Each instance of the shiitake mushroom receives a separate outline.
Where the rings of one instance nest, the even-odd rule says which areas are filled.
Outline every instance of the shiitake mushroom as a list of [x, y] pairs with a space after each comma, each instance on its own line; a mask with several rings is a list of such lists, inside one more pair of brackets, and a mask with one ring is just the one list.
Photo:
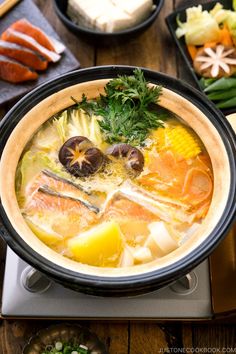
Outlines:
[[68, 172], [77, 177], [85, 177], [95, 173], [101, 168], [104, 162], [104, 155], [98, 148], [94, 147], [93, 143], [87, 138], [83, 136], [76, 136], [69, 139], [64, 143], [60, 149], [59, 154], [59, 160], [62, 164], [67, 170]]
[[112, 156], [116, 158], [121, 158], [124, 160], [124, 164], [127, 169], [133, 174], [135, 175], [139, 175], [142, 171], [144, 166], [144, 157], [141, 151], [138, 149], [128, 144], [124, 143], [120, 143], [113, 145], [107, 149], [106, 154]]

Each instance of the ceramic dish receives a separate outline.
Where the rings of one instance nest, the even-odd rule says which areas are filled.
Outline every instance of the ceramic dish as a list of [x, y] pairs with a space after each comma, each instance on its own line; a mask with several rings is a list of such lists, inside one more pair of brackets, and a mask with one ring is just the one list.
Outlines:
[[0, 210], [2, 219], [7, 232], [3, 235], [10, 247], [23, 259], [58, 282], [73, 289], [95, 295], [114, 296], [135, 295], [155, 290], [185, 274], [206, 258], [222, 239], [228, 230], [235, 216], [236, 204], [236, 144], [234, 132], [220, 111], [212, 104], [201, 93], [182, 82], [166, 75], [148, 70], [143, 68], [144, 75], [149, 82], [163, 86], [163, 92], [159, 104], [176, 114], [192, 127], [202, 140], [210, 156], [214, 177], [214, 187], [211, 205], [206, 217], [197, 231], [178, 249], [159, 259], [145, 264], [121, 268], [106, 268], [90, 266], [73, 261], [55, 252], [40, 241], [31, 231], [24, 220], [17, 203], [15, 191], [15, 175], [18, 162], [24, 147], [37, 129], [52, 116], [71, 105], [71, 95], [79, 101], [83, 92], [89, 97], [96, 97], [102, 92], [109, 79], [122, 75], [129, 75], [133, 73], [134, 67], [118, 66], [106, 66], [81, 70], [70, 73], [53, 80], [33, 91], [16, 104], [0, 124], [1, 143], [0, 186], [1, 203]]
[[55, 8], [57, 14], [60, 19], [68, 29], [78, 36], [82, 36], [86, 39], [101, 44], [109, 45], [116, 41], [128, 40], [130, 38], [144, 31], [154, 22], [158, 15], [161, 9], [163, 4], [163, 0], [154, 0], [155, 8], [149, 16], [149, 17], [139, 24], [133, 27], [117, 32], [113, 33], [109, 33], [101, 32], [81, 26], [76, 24], [70, 19], [66, 13], [67, 9], [67, 5], [68, 1], [66, 0], [54, 0], [54, 4]]
[[86, 328], [75, 324], [57, 324], [41, 330], [29, 340], [29, 342], [24, 348], [22, 354], [40, 354], [44, 352], [47, 346], [55, 345], [56, 342], [69, 343], [73, 343], [85, 345], [89, 350], [89, 354], [108, 354], [104, 344], [99, 340], [97, 336]]
[[[179, 9], [167, 16], [165, 20], [171, 35], [176, 45], [179, 50], [182, 57], [191, 76], [199, 90], [203, 90], [199, 82], [200, 78], [196, 73], [192, 65], [192, 60], [187, 50], [184, 37], [178, 39], [175, 32], [178, 26], [177, 25], [176, 19], [177, 15], [183, 23], [186, 21], [186, 9], [192, 6], [199, 5], [199, 1], [191, 2], [191, 6], [187, 5], [184, 7]], [[232, 0], [215, 0], [213, 1], [208, 1], [207, 3], [203, 3], [202, 6], [204, 10], [211, 10], [214, 6], [218, 2], [222, 4], [224, 9], [232, 10]], [[235, 112], [236, 108], [230, 108], [226, 109], [222, 109], [222, 112], [226, 115]]]

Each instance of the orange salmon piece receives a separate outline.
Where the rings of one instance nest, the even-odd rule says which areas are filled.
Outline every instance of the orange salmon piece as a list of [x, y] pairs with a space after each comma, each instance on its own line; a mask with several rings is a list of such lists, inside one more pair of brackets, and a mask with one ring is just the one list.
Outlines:
[[51, 189], [59, 193], [70, 194], [70, 192], [73, 196], [78, 198], [83, 197], [83, 199], [87, 199], [87, 195], [83, 191], [76, 187], [71, 183], [66, 182], [59, 178], [57, 179], [52, 177], [46, 172], [42, 171], [35, 179], [33, 183], [30, 186], [26, 194], [33, 195], [31, 194], [41, 186], [47, 186]]
[[[72, 235], [86, 228], [90, 225], [98, 221], [98, 217], [96, 213], [87, 208], [82, 202], [66, 197], [58, 196], [54, 196], [46, 193], [39, 190], [39, 191], [34, 192], [30, 199], [28, 201], [23, 211], [28, 216], [39, 215], [46, 218], [49, 216], [53, 219], [53, 230], [64, 236]], [[73, 227], [75, 231], [69, 230]]]
[[0, 79], [13, 83], [18, 83], [30, 80], [35, 80], [38, 78], [38, 74], [34, 71], [20, 63], [14, 60], [2, 55], [0, 55]]
[[18, 44], [35, 51], [39, 53], [49, 61], [52, 62], [56, 62], [60, 60], [60, 55], [54, 52], [49, 50], [41, 45], [33, 38], [25, 34], [18, 31], [13, 30], [12, 28], [8, 28], [4, 33], [3, 31], [1, 38], [2, 40]]
[[0, 40], [0, 55], [4, 55], [10, 58], [14, 59], [27, 66], [36, 70], [44, 70], [46, 69], [48, 65], [48, 61], [46, 59], [35, 52], [29, 49], [11, 42]]
[[42, 30], [40, 28], [33, 25], [26, 19], [25, 20], [24, 18], [17, 21], [10, 26], [13, 30], [23, 33], [33, 38], [42, 46], [46, 48], [51, 51], [53, 51], [59, 54], [63, 52], [65, 50], [65, 46], [60, 42], [56, 40], [51, 38]]
[[150, 222], [158, 219], [158, 217], [154, 214], [142, 206], [124, 197], [115, 197], [108, 206], [104, 214], [104, 218], [107, 219], [135, 219]]

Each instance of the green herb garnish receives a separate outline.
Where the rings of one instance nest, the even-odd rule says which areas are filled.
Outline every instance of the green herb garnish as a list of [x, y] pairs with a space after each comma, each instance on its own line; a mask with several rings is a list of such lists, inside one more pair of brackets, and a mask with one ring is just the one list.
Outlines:
[[89, 354], [90, 352], [87, 347], [81, 344], [75, 344], [59, 342], [57, 342], [53, 345], [47, 345], [45, 349], [41, 354]]
[[89, 115], [94, 114], [103, 117], [99, 121], [99, 125], [105, 136], [105, 140], [109, 143], [120, 142], [130, 143], [133, 145], [142, 145], [147, 137], [150, 131], [158, 127], [163, 127], [163, 121], [167, 118], [167, 114], [162, 108], [157, 105], [162, 88], [161, 86], [156, 86], [150, 87], [144, 77], [143, 72], [139, 69], [135, 69], [133, 75], [129, 76], [120, 76], [109, 81], [105, 88], [105, 95], [100, 95], [97, 99], [89, 101], [83, 94], [82, 101], [78, 103], [72, 98], [77, 104], [78, 108], [84, 109]]

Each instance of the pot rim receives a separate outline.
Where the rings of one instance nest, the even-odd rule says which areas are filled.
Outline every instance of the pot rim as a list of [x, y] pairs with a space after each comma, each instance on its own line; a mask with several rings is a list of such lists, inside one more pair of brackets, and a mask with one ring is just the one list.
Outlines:
[[[205, 98], [203, 94], [194, 89], [189, 85], [164, 74], [141, 68], [144, 72], [146, 78], [153, 83], [158, 83], [160, 80], [166, 83], [161, 86], [169, 88], [178, 94], [182, 91], [182, 96], [187, 99], [202, 111], [208, 111], [208, 118], [220, 134], [229, 159], [231, 174], [231, 180], [230, 191], [224, 213], [212, 231], [204, 241], [189, 254], [168, 266], [136, 275], [132, 275], [116, 277], [109, 277], [74, 272], [51, 262], [32, 249], [17, 233], [12, 226], [4, 210], [2, 205], [0, 205], [0, 214], [3, 220], [3, 223], [10, 235], [5, 234], [4, 238], [10, 246], [19, 256], [38, 269], [60, 281], [62, 280], [74, 284], [78, 282], [83, 288], [96, 287], [100, 289], [106, 289], [123, 292], [131, 288], [135, 285], [144, 288], [158, 282], [169, 282], [180, 276], [201, 262], [215, 248], [229, 228], [235, 216], [236, 206], [236, 143], [235, 134], [223, 115], [213, 104]], [[117, 74], [129, 74], [137, 67], [125, 66], [106, 66], [94, 67], [87, 69], [82, 69], [68, 73], [47, 82], [32, 91], [19, 101], [7, 114], [0, 124], [0, 131], [4, 137], [0, 143], [1, 153], [11, 132], [24, 115], [35, 105], [43, 99], [56, 92], [74, 84], [97, 79], [110, 78], [117, 76]], [[17, 115], [16, 119], [11, 121], [10, 119], [12, 115]]]

